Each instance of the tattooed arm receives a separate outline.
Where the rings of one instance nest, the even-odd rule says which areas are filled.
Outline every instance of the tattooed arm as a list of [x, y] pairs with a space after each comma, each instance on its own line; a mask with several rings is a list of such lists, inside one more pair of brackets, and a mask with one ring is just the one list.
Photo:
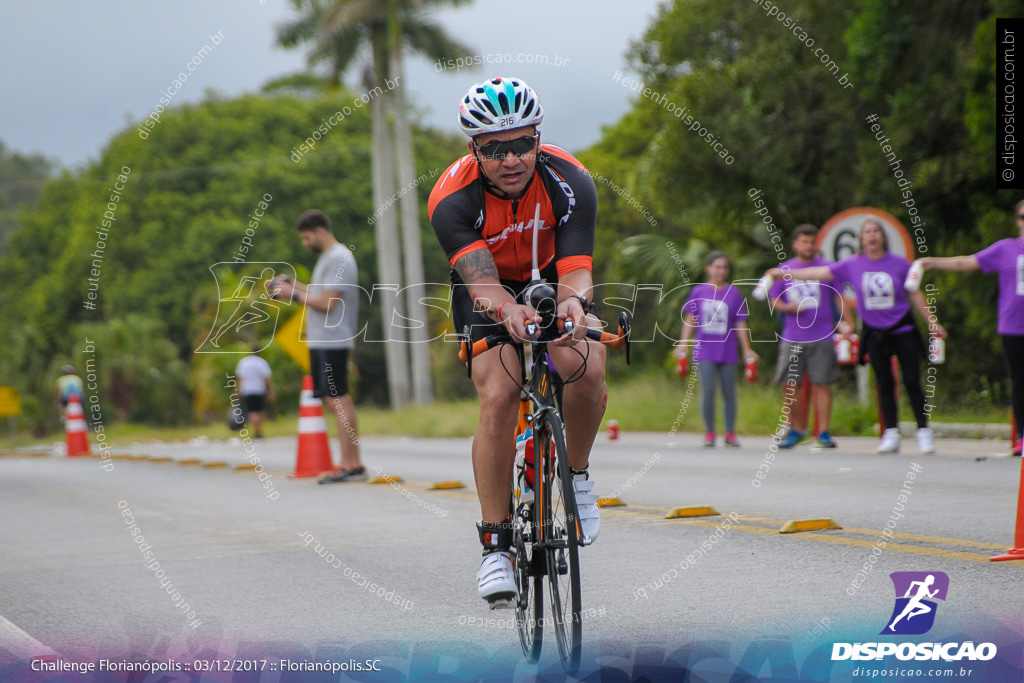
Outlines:
[[469, 289], [469, 293], [474, 302], [474, 309], [492, 319], [505, 325], [511, 334], [525, 340], [530, 339], [525, 330], [525, 324], [531, 320], [539, 324], [542, 320], [531, 307], [518, 304], [507, 290], [501, 285], [497, 268], [489, 249], [476, 249], [459, 258], [454, 265], [457, 271]]

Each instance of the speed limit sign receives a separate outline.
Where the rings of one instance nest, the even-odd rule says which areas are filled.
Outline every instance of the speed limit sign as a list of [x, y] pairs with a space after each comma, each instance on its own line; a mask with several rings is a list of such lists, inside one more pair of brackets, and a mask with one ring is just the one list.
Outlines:
[[838, 261], [858, 253], [860, 230], [864, 222], [870, 219], [876, 220], [881, 224], [887, 239], [890, 252], [911, 260], [914, 253], [913, 243], [910, 234], [899, 220], [887, 212], [871, 207], [857, 207], [840, 212], [828, 220], [818, 232], [817, 243], [823, 257], [832, 261]]

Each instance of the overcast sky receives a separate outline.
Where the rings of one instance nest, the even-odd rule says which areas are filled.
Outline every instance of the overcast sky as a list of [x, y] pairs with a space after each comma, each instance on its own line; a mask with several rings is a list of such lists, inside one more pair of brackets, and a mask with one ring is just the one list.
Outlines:
[[[220, 31], [223, 41], [204, 58], [173, 98], [172, 105], [199, 101], [210, 87], [230, 97], [257, 90], [269, 79], [301, 70], [305, 65], [304, 49], [287, 51], [274, 47], [274, 25], [292, 16], [287, 0], [155, 1], [7, 0], [0, 7], [0, 56], [5, 66], [0, 81], [0, 141], [19, 152], [40, 152], [70, 167], [97, 158], [100, 150], [117, 132], [149, 115], [184, 66]], [[433, 63], [420, 59], [408, 63], [405, 81], [424, 123], [454, 132], [458, 100], [473, 83], [495, 75], [515, 75], [527, 81], [540, 95], [546, 110], [544, 140], [575, 150], [597, 141], [603, 125], [614, 123], [628, 109], [631, 92], [610, 80], [615, 71], [624, 67], [624, 54], [630, 40], [640, 37], [656, 11], [658, 0], [522, 0], [512, 5], [491, 0], [478, 0], [469, 6], [436, 14], [436, 18], [452, 35], [497, 63], [471, 70], [439, 72]], [[507, 56], [533, 62], [508, 65]]]

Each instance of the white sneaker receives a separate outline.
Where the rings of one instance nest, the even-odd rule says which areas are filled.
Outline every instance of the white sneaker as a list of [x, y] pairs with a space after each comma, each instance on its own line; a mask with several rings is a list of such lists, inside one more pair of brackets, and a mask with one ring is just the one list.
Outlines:
[[583, 536], [580, 540], [582, 545], [590, 545], [597, 539], [600, 529], [600, 511], [597, 505], [598, 497], [592, 493], [594, 481], [587, 479], [588, 474], [576, 474], [572, 477], [577, 507], [577, 513], [580, 521]]
[[481, 597], [488, 601], [493, 609], [497, 608], [512, 607], [517, 596], [517, 590], [511, 556], [510, 552], [502, 551], [497, 551], [484, 556], [479, 570], [476, 575], [478, 582], [478, 591]]
[[889, 428], [884, 431], [882, 444], [877, 448], [877, 452], [881, 454], [899, 453], [901, 437], [898, 428]]
[[935, 454], [933, 429], [929, 428], [919, 428], [917, 432], [917, 438], [920, 452], [924, 454]]

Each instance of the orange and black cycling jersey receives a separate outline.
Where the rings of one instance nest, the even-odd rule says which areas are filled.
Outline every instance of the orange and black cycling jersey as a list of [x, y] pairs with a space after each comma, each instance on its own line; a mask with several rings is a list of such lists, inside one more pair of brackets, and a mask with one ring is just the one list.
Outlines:
[[450, 166], [433, 188], [428, 202], [428, 214], [437, 236], [452, 266], [463, 256], [479, 249], [490, 249], [501, 280], [528, 282], [531, 274], [533, 229], [536, 206], [540, 204], [540, 227], [538, 233], [538, 268], [545, 271], [553, 263], [559, 276], [580, 268], [591, 270], [596, 221], [596, 190], [592, 179], [580, 162], [567, 152], [555, 146], [543, 144], [540, 149], [534, 174], [520, 199], [503, 199], [485, 190], [485, 182], [472, 155], [467, 155]]

